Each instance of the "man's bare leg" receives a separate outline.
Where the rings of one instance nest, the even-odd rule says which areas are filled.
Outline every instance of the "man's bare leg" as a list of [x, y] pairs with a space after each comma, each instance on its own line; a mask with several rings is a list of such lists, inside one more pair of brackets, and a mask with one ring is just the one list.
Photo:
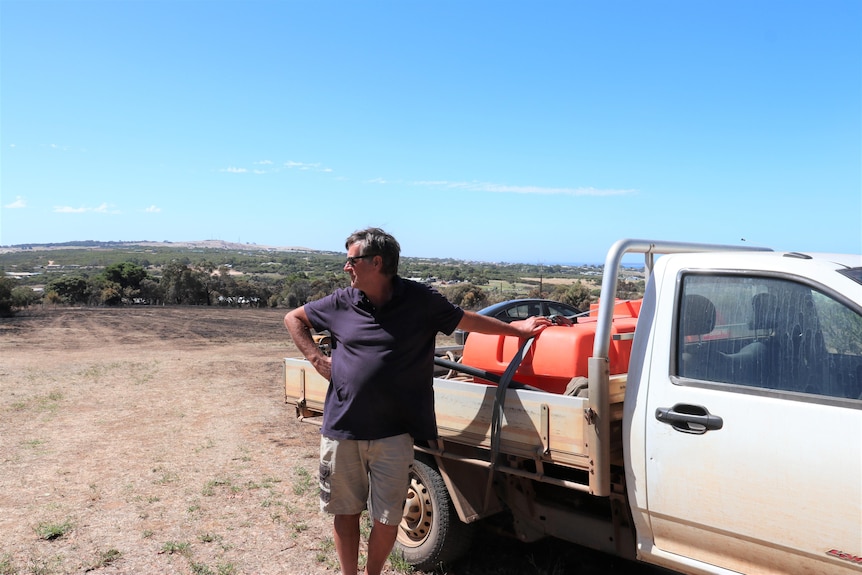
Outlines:
[[358, 562], [360, 538], [360, 514], [354, 515], [334, 515], [334, 541], [341, 568], [342, 575], [357, 575], [358, 571]]
[[368, 544], [368, 552], [365, 571], [365, 575], [380, 575], [385, 564], [393, 548], [397, 535], [398, 525], [387, 525], [374, 521]]

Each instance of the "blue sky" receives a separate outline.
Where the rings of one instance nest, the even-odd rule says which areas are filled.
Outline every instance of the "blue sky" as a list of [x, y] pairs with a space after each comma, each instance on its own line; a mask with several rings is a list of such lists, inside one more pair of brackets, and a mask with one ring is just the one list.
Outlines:
[[340, 251], [350, 231], [380, 225], [399, 238], [404, 256], [535, 263], [601, 262], [609, 245], [624, 237], [760, 245], [789, 250], [860, 253], [862, 240], [862, 4], [858, 0], [584, 1], [405, 1], [0, 0], [0, 245], [72, 241], [213, 240]]

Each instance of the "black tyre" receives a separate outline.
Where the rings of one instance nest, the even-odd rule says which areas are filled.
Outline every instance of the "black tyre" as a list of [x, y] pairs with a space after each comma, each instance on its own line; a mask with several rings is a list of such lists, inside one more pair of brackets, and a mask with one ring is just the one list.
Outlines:
[[465, 554], [472, 542], [473, 526], [461, 522], [454, 508], [442, 477], [437, 470], [417, 460], [414, 465], [410, 478], [410, 483], [394, 550], [418, 570], [427, 571], [433, 570], [442, 564], [453, 562]]

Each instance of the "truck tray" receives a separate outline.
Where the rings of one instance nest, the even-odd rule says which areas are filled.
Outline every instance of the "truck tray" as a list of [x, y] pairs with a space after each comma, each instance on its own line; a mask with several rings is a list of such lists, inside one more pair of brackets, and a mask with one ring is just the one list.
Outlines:
[[[500, 448], [501, 453], [528, 458], [538, 458], [544, 461], [585, 470], [589, 469], [588, 450], [585, 442], [587, 398], [545, 392], [510, 388], [506, 393]], [[490, 449], [492, 412], [497, 387], [491, 385], [452, 379], [434, 379], [437, 424], [440, 437], [448, 441], [474, 447]], [[307, 418], [322, 414], [325, 396], [328, 383], [305, 360], [288, 358], [284, 360], [285, 382], [285, 401], [296, 406], [298, 418]], [[625, 393], [626, 374], [611, 376], [610, 402], [613, 422], [620, 422], [622, 417], [622, 404]]]

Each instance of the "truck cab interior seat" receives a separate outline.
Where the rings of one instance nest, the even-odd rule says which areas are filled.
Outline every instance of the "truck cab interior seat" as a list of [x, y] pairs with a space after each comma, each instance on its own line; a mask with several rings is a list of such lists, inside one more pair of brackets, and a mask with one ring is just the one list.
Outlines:
[[755, 331], [755, 340], [772, 338], [777, 323], [778, 305], [778, 299], [774, 294], [767, 292], [761, 292], [752, 297], [752, 316], [749, 322], [750, 328]]
[[683, 336], [697, 336], [699, 341], [703, 336], [712, 332], [715, 327], [716, 319], [716, 312], [714, 304], [704, 296], [696, 294], [689, 294], [684, 297], [681, 313], [682, 317]]
[[728, 354], [721, 354], [731, 362], [729, 370], [732, 383], [736, 383], [761, 387], [767, 386], [764, 377], [773, 371], [773, 364], [777, 356], [777, 347], [775, 339], [778, 309], [778, 298], [773, 294], [766, 292], [755, 294], [751, 302], [751, 316], [749, 322], [749, 327], [754, 333], [754, 341], [744, 346], [736, 353]]
[[707, 297], [697, 294], [688, 294], [684, 296], [680, 314], [681, 330], [682, 339], [685, 341], [684, 350], [680, 355], [680, 363], [678, 367], [678, 374], [683, 377], [702, 379], [708, 375], [707, 351], [703, 347], [703, 336], [709, 334], [714, 330], [716, 321], [716, 312], [715, 305]]

